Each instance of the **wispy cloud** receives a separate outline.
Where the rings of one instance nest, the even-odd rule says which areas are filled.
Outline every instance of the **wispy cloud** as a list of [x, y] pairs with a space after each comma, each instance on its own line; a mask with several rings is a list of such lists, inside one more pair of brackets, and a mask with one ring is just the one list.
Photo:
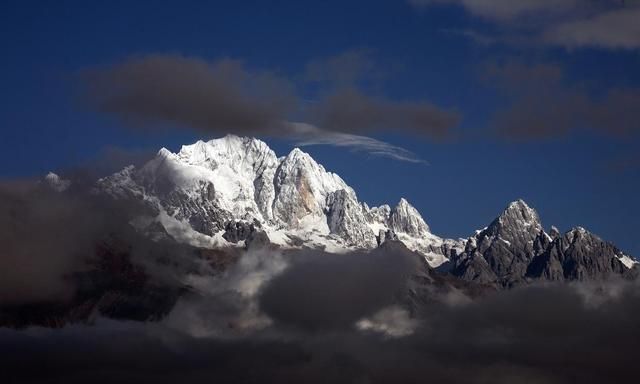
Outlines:
[[380, 156], [390, 158], [395, 160], [416, 163], [429, 164], [426, 160], [421, 159], [418, 155], [404, 148], [366, 136], [337, 132], [323, 130], [309, 124], [303, 123], [290, 123], [293, 128], [295, 143], [299, 146], [327, 145], [347, 148], [354, 151], [367, 153], [374, 156]]

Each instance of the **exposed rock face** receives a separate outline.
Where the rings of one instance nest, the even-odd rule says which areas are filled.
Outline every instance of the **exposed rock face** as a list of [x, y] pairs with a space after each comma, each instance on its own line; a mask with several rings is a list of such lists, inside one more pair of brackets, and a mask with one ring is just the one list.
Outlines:
[[398, 241], [398, 237], [397, 236], [393, 230], [389, 230], [385, 231], [381, 229], [377, 238], [377, 242], [379, 246], [383, 244], [387, 241]]
[[251, 223], [244, 221], [231, 221], [226, 225], [224, 234], [222, 235], [225, 240], [235, 244], [241, 241], [245, 241], [245, 248], [261, 248], [268, 245], [270, 242], [268, 235], [262, 230], [261, 225], [256, 219]]
[[199, 187], [192, 194], [188, 194], [181, 190], [173, 190], [168, 193], [165, 199], [162, 199], [162, 206], [168, 214], [180, 220], [187, 221], [192, 228], [196, 231], [210, 236], [222, 230], [226, 222], [233, 218], [230, 214], [219, 206], [214, 198], [215, 194], [215, 190], [213, 184], [209, 182], [202, 182]]
[[426, 235], [430, 232], [429, 228], [419, 213], [414, 207], [410, 205], [406, 199], [402, 198], [397, 205], [391, 212], [389, 220], [389, 226], [396, 232], [405, 233], [417, 237]]
[[621, 261], [622, 253], [613, 245], [605, 242], [598, 237], [582, 228], [577, 227], [558, 238], [538, 256], [533, 260], [528, 269], [527, 276], [534, 278], [539, 278], [552, 281], [575, 280], [581, 281], [588, 280], [603, 280], [615, 276], [625, 276], [629, 270]]
[[271, 242], [267, 234], [262, 230], [256, 230], [249, 233], [249, 235], [245, 241], [245, 249], [262, 249], [268, 247], [271, 243]]
[[248, 239], [251, 234], [256, 231], [256, 224], [242, 221], [233, 222], [235, 221], [230, 221], [226, 226], [223, 238], [230, 242], [235, 243]]
[[356, 200], [354, 195], [343, 189], [330, 194], [327, 199], [327, 218], [330, 231], [351, 243], [362, 244], [369, 248], [376, 246], [377, 242], [373, 232], [366, 222], [366, 212], [365, 207]]
[[339, 176], [326, 171], [307, 154], [296, 148], [282, 160], [276, 171], [274, 182], [276, 193], [273, 203], [274, 216], [279, 221], [295, 228], [302, 228], [310, 221], [322, 220], [329, 195], [337, 191], [343, 190], [352, 195], [355, 201], [355, 193]]
[[494, 284], [501, 287], [509, 287], [538, 280], [563, 281], [601, 280], [615, 276], [625, 277], [633, 275], [631, 270], [634, 266], [634, 261], [612, 245], [604, 241], [582, 228], [575, 228], [561, 236], [554, 226], [548, 235], [542, 227], [538, 214], [523, 201], [519, 200], [510, 204], [501, 215], [486, 228], [468, 239], [464, 252], [453, 257], [451, 273], [466, 280]]
[[472, 250], [474, 254], [480, 254], [487, 263], [489, 268], [500, 282], [508, 285], [520, 282], [526, 273], [527, 267], [535, 255], [534, 244], [541, 234], [542, 228], [539, 218], [536, 212], [525, 204], [521, 199], [510, 204], [500, 216], [476, 236], [476, 248]]
[[462, 250], [465, 242], [461, 239], [456, 240], [441, 238], [431, 233], [429, 227], [420, 214], [406, 199], [402, 198], [394, 208], [385, 205], [368, 209], [368, 219], [370, 228], [378, 233], [378, 243], [383, 245], [385, 238], [391, 238], [402, 242], [411, 250], [423, 255], [430, 266], [437, 267], [446, 262], [451, 255], [453, 250], [457, 249]]

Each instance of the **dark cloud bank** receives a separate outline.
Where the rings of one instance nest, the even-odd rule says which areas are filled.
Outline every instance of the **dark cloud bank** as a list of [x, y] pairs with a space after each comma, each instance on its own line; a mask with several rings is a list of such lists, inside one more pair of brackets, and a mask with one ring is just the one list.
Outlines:
[[[275, 249], [248, 250], [222, 274], [204, 275], [193, 265], [180, 271], [193, 274], [192, 289], [183, 294], [166, 317], [153, 322], [119, 321], [97, 317], [93, 325], [69, 324], [59, 329], [33, 327], [20, 330], [0, 328], [0, 370], [4, 382], [122, 382], [214, 382], [459, 383], [574, 383], [635, 382], [638, 373], [635, 363], [640, 345], [640, 286], [635, 282], [529, 286], [470, 299], [460, 292], [457, 300], [444, 290], [409, 311], [404, 311], [405, 283], [420, 270], [425, 274], [424, 263], [401, 247], [387, 246], [368, 254], [331, 255], [316, 251], [282, 253]], [[18, 304], [69, 300], [78, 288], [64, 278], [88, 266], [90, 241], [103, 238], [95, 233], [113, 232], [127, 223], [110, 214], [112, 207], [89, 203], [80, 191], [73, 197], [75, 204], [45, 190], [32, 195], [21, 185], [3, 185], [2, 230], [4, 247], [0, 275], [0, 313]], [[159, 250], [150, 253], [138, 252], [134, 262], [155, 278], [169, 285], [172, 280], [167, 271], [177, 271], [154, 258]], [[406, 334], [382, 332], [384, 326], [405, 328]], [[382, 327], [356, 327], [363, 317]], [[271, 319], [262, 325], [237, 319]], [[167, 253], [177, 264], [182, 254]], [[263, 281], [256, 291], [248, 282]], [[193, 331], [202, 327], [211, 327], [212, 332]], [[133, 249], [140, 249], [142, 243], [131, 242]]]
[[589, 132], [608, 137], [628, 137], [636, 135], [640, 132], [640, 91], [636, 88], [612, 88], [602, 95], [594, 97], [583, 84], [569, 84], [566, 80], [566, 75], [560, 66], [547, 63], [528, 65], [515, 60], [507, 60], [502, 62], [493, 62], [484, 66], [483, 73], [484, 79], [498, 89], [508, 101], [506, 107], [495, 112], [491, 125], [500, 137], [517, 140], [528, 140], [545, 139]]
[[[132, 382], [136, 381], [171, 382], [326, 382], [425, 383], [584, 383], [633, 382], [637, 376], [636, 362], [638, 346], [639, 292], [637, 286], [622, 286], [615, 297], [593, 306], [585, 304], [585, 298], [574, 288], [550, 286], [519, 289], [458, 307], [428, 306], [419, 319], [419, 327], [412, 335], [401, 338], [388, 338], [372, 333], [335, 328], [333, 319], [314, 319], [315, 325], [327, 326], [324, 330], [288, 332], [277, 327], [240, 338], [230, 339], [193, 337], [157, 324], [101, 322], [92, 327], [70, 326], [60, 330], [34, 329], [26, 331], [0, 330], [3, 376], [11, 382]], [[321, 305], [335, 305], [340, 309], [345, 300], [329, 294]], [[294, 322], [306, 313], [287, 314], [287, 322]], [[305, 327], [309, 321], [305, 319], [296, 324]], [[310, 294], [303, 288], [299, 295]], [[294, 313], [299, 309], [287, 308]]]
[[274, 72], [249, 70], [241, 62], [227, 59], [210, 62], [202, 59], [177, 55], [153, 55], [133, 57], [108, 67], [89, 69], [81, 73], [83, 97], [88, 106], [99, 111], [115, 115], [141, 128], [154, 129], [152, 124], [170, 123], [212, 134], [233, 133], [247, 135], [287, 136], [298, 133], [288, 122], [299, 116], [303, 122], [317, 124], [320, 129], [335, 132], [364, 134], [387, 129], [406, 130], [429, 137], [444, 137], [458, 123], [459, 115], [424, 101], [412, 102], [388, 100], [382, 97], [368, 96], [356, 87], [360, 76], [368, 77], [369, 66], [373, 65], [365, 54], [356, 51], [309, 63], [304, 78], [308, 81], [319, 83], [336, 90], [314, 102], [308, 113], [301, 106], [294, 82]]
[[637, 22], [640, 12], [640, 3], [636, 0], [522, 0], [518, 1], [502, 0], [409, 0], [410, 4], [421, 10], [437, 6], [450, 5], [462, 7], [466, 12], [498, 27], [487, 31], [472, 29], [462, 29], [455, 32], [482, 44], [504, 43], [511, 45], [542, 45], [559, 46], [571, 50], [588, 47], [615, 50], [634, 50], [640, 48], [640, 27]]
[[[333, 145], [407, 161], [421, 162], [417, 156], [401, 148], [373, 139], [367, 136], [385, 130], [408, 132], [430, 139], [448, 138], [460, 119], [458, 112], [439, 107], [427, 101], [399, 101], [369, 94], [362, 89], [363, 84], [380, 76], [368, 52], [361, 50], [347, 52], [330, 58], [311, 60], [297, 83], [275, 72], [249, 69], [242, 62], [226, 59], [211, 61], [177, 55], [157, 55], [135, 56], [109, 66], [84, 70], [80, 75], [81, 82], [79, 98], [84, 105], [96, 111], [117, 117], [129, 126], [149, 132], [175, 127], [190, 129], [208, 136], [217, 136], [228, 133], [250, 136], [284, 138], [305, 145]], [[311, 83], [319, 90], [312, 101], [302, 97], [299, 88]]]

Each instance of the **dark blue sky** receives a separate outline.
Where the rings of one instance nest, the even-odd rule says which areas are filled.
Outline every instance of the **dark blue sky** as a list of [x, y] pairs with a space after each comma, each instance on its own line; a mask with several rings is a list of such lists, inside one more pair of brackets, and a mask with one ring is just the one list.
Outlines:
[[[545, 226], [556, 225], [563, 231], [580, 224], [635, 255], [640, 255], [640, 237], [636, 232], [640, 222], [640, 158], [638, 154], [640, 67], [640, 38], [619, 42], [598, 38], [598, 23], [582, 34], [591, 34], [586, 44], [566, 31], [564, 15], [524, 15], [505, 20], [498, 9], [482, 10], [451, 4], [431, 6], [429, 1], [376, 1], [270, 2], [68, 1], [4, 1], [0, 7], [0, 39], [3, 59], [0, 74], [0, 178], [31, 177], [92, 162], [107, 151], [154, 151], [163, 146], [173, 149], [207, 135], [179, 126], [168, 131], [140, 132], [111, 115], [95, 112], [78, 101], [77, 73], [90, 68], [113, 65], [133, 55], [158, 54], [181, 55], [213, 61], [225, 58], [241, 59], [247, 68], [271, 71], [299, 86], [301, 97], [312, 99], [319, 93], [302, 79], [309, 62], [358, 51], [372, 68], [356, 84], [365, 92], [402, 103], [424, 99], [445, 110], [456, 110], [462, 119], [445, 141], [389, 126], [366, 135], [410, 150], [431, 165], [410, 163], [329, 146], [305, 147], [316, 160], [342, 176], [368, 204], [393, 203], [404, 196], [418, 208], [437, 235], [465, 237], [489, 223], [512, 199], [523, 198], [539, 211]], [[293, 143], [282, 138], [266, 140], [281, 155], [290, 150]], [[584, 20], [594, 20], [612, 10], [595, 8]], [[535, 68], [551, 68], [551, 75], [540, 74]], [[632, 96], [615, 98], [618, 91]], [[516, 118], [500, 120], [501, 113]]]

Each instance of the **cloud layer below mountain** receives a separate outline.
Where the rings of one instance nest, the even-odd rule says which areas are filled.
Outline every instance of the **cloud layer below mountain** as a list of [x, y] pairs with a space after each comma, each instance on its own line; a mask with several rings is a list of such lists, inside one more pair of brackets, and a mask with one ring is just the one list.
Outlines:
[[[424, 300], [407, 295], [406, 284], [410, 277], [425, 270], [424, 260], [402, 248], [382, 247], [370, 253], [329, 254], [308, 250], [277, 251], [266, 248], [246, 251], [223, 272], [204, 274], [202, 268], [183, 268], [184, 274], [167, 278], [167, 263], [157, 263], [156, 255], [141, 253], [133, 260], [160, 281], [180, 281], [190, 287], [165, 318], [157, 322], [117, 321], [99, 318], [94, 325], [68, 325], [61, 329], [30, 328], [22, 330], [0, 329], [0, 370], [9, 382], [187, 382], [337, 382], [406, 383], [427, 381], [441, 383], [508, 383], [515, 382], [558, 383], [632, 382], [635, 377], [635, 355], [639, 347], [640, 287], [637, 282], [616, 281], [559, 285], [534, 285], [472, 298], [457, 290], [436, 291]], [[2, 222], [3, 233], [14, 233], [4, 251], [0, 314], [18, 304], [64, 301], [73, 296], [73, 286], [64, 285], [64, 278], [85, 265], [92, 244], [69, 241], [83, 235], [86, 242], [104, 239], [94, 235], [117, 230], [124, 223], [109, 215], [113, 207], [90, 203], [79, 194], [72, 196], [76, 204], [65, 203], [63, 208], [55, 208], [54, 193], [42, 188], [36, 195], [26, 194], [23, 185], [3, 186], [3, 211], [9, 213], [7, 222]], [[170, 266], [178, 266], [182, 255], [174, 254]], [[24, 228], [36, 228], [27, 237]], [[19, 280], [27, 275], [29, 286]]]
[[[101, 320], [93, 327], [75, 325], [60, 330], [32, 329], [21, 331], [0, 329], [0, 351], [3, 356], [0, 366], [6, 378], [23, 382], [130, 382], [139, 381], [195, 383], [216, 380], [227, 382], [368, 382], [509, 383], [513, 382], [562, 383], [579, 382], [592, 383], [633, 381], [636, 375], [634, 361], [640, 338], [636, 325], [640, 317], [640, 291], [636, 284], [623, 283], [599, 286], [543, 286], [522, 288], [465, 304], [452, 306], [437, 304], [424, 307], [409, 332], [390, 334], [378, 331], [393, 328], [392, 320], [398, 315], [377, 315], [383, 325], [374, 326], [335, 327], [337, 319], [346, 319], [340, 311], [348, 307], [346, 298], [307, 289], [297, 292], [280, 292], [277, 299], [284, 305], [291, 294], [308, 299], [301, 307], [296, 299], [288, 305], [286, 318], [278, 315], [270, 327], [237, 337], [192, 335], [163, 323], [147, 324]], [[314, 288], [332, 290], [334, 280], [312, 272], [317, 279]], [[284, 274], [282, 278], [290, 281], [306, 277], [308, 272], [293, 270]], [[328, 315], [333, 305], [335, 316], [320, 316], [309, 319], [315, 305]], [[324, 265], [327, 272], [343, 264], [335, 261]], [[291, 320], [300, 325], [314, 324], [313, 328], [289, 326]], [[275, 280], [266, 290], [274, 289], [282, 283]]]

